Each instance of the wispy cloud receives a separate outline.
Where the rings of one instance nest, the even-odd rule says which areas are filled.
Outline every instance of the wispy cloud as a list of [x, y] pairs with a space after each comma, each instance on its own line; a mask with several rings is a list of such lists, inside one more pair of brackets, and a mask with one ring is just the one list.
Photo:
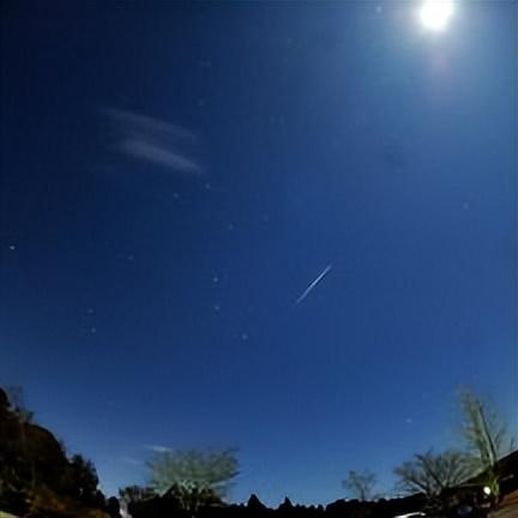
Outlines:
[[198, 141], [196, 135], [183, 127], [155, 118], [133, 112], [114, 109], [103, 110], [113, 127], [116, 149], [128, 156], [148, 162], [173, 172], [194, 175], [200, 175], [204, 171], [196, 158], [195, 148]]
[[172, 452], [173, 450], [172, 448], [160, 445], [145, 445], [145, 448], [152, 451], [156, 453], [163, 453]]

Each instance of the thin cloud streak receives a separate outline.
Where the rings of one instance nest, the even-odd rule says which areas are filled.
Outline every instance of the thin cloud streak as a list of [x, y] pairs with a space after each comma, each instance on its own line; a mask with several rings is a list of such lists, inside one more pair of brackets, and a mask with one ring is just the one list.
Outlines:
[[166, 169], [172, 172], [190, 175], [199, 175], [204, 171], [196, 158], [194, 148], [197, 141], [196, 135], [183, 127], [155, 118], [132, 112], [114, 109], [107, 109], [103, 112], [108, 118], [114, 132], [115, 148], [127, 156], [141, 160]]
[[173, 449], [172, 448], [160, 445], [145, 445], [145, 448], [152, 451], [156, 453], [168, 453], [173, 451]]
[[132, 128], [151, 133], [155, 135], [161, 135], [164, 137], [172, 138], [196, 140], [196, 135], [192, 132], [178, 125], [163, 121], [159, 119], [133, 112], [116, 109], [107, 109], [103, 111], [112, 119], [116, 120], [125, 125], [128, 132]]
[[158, 165], [164, 166], [171, 169], [184, 172], [190, 172], [198, 175], [200, 171], [200, 166], [191, 160], [180, 154], [172, 152], [158, 145], [142, 140], [127, 140], [122, 143], [121, 148], [125, 150], [129, 155], [139, 158], [151, 161]]

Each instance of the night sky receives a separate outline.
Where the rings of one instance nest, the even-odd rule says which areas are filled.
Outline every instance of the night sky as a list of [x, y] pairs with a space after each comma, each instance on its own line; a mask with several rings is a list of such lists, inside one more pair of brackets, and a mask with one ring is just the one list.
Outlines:
[[516, 58], [517, 10], [513, 1], [462, 2], [444, 32], [424, 31], [415, 15], [419, 2], [251, 2], [247, 3], [95, 2], [1, 2], [1, 41], [0, 384], [23, 385], [27, 406], [74, 451], [94, 460], [105, 492], [145, 480], [144, 459], [160, 447], [238, 447], [241, 471], [230, 498], [242, 502], [254, 491], [264, 502], [276, 505], [285, 495], [302, 503], [325, 503], [345, 495], [340, 484], [348, 470], [369, 468], [379, 475], [381, 492], [393, 489], [392, 468], [418, 451], [455, 444], [456, 390], [461, 384], [494, 398], [505, 417], [512, 419], [516, 350]]

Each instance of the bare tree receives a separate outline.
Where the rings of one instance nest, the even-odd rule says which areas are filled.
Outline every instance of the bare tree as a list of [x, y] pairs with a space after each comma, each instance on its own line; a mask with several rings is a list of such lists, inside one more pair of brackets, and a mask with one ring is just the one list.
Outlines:
[[155, 493], [149, 488], [136, 485], [132, 485], [119, 489], [119, 496], [121, 500], [127, 504], [135, 502], [139, 502], [155, 496]]
[[229, 449], [218, 451], [209, 451], [192, 449], [187, 451], [175, 450], [169, 451], [165, 450], [157, 453], [147, 464], [150, 471], [149, 485], [159, 494], [163, 494], [174, 486], [189, 491], [197, 492], [207, 488], [220, 498], [226, 497], [232, 479], [238, 475], [238, 463], [235, 450]]
[[499, 476], [496, 470], [497, 461], [513, 449], [513, 442], [509, 437], [506, 425], [495, 409], [493, 405], [477, 396], [466, 388], [459, 392], [459, 400], [462, 412], [462, 422], [461, 431], [469, 457], [470, 463], [473, 471], [484, 474], [486, 485], [490, 488], [497, 502], [500, 495]]
[[466, 455], [462, 452], [452, 450], [448, 450], [442, 453], [435, 454], [430, 450], [423, 454], [416, 454], [412, 460], [406, 462], [395, 468], [394, 473], [398, 478], [398, 487], [405, 492], [410, 493], [423, 492], [429, 500], [437, 500], [446, 489], [451, 488], [465, 481], [471, 474], [470, 467], [467, 462]]
[[346, 479], [342, 481], [342, 486], [355, 498], [361, 501], [365, 501], [373, 499], [377, 496], [373, 493], [377, 480], [377, 479], [375, 474], [367, 470], [360, 472], [351, 470], [348, 474]]

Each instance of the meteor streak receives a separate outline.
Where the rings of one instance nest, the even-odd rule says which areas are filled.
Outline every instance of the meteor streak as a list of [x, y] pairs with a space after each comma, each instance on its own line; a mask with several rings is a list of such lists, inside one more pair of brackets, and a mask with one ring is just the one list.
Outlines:
[[331, 263], [325, 267], [325, 268], [307, 287], [304, 291], [297, 299], [294, 304], [297, 305], [305, 299], [309, 294], [324, 277], [328, 274], [332, 267]]

